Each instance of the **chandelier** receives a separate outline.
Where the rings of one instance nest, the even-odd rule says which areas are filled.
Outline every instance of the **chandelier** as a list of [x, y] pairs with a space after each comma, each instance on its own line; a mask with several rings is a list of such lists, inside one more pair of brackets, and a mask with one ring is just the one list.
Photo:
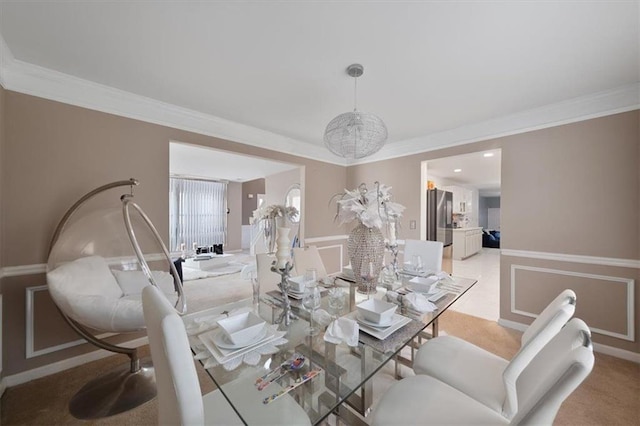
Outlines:
[[324, 137], [325, 144], [330, 151], [339, 156], [350, 159], [359, 159], [373, 154], [381, 149], [387, 138], [388, 134], [386, 126], [380, 118], [373, 114], [357, 111], [357, 78], [363, 74], [365, 68], [359, 64], [352, 64], [347, 69], [347, 74], [354, 78], [354, 112], [347, 112], [339, 115], [330, 121], [325, 130]]

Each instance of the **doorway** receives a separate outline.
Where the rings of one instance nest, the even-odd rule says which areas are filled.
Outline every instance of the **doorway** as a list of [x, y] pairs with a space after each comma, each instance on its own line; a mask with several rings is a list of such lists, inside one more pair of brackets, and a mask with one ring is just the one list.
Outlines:
[[[455, 304], [450, 308], [460, 312], [494, 321], [500, 319], [500, 227], [501, 149], [490, 149], [461, 155], [429, 160], [422, 163], [422, 188], [435, 188], [452, 193], [453, 207], [452, 221], [454, 225], [453, 233], [452, 260], [452, 274], [478, 280], [477, 284]], [[421, 211], [422, 222], [426, 223], [426, 204], [423, 201]], [[426, 233], [421, 233], [421, 238], [425, 238]]]

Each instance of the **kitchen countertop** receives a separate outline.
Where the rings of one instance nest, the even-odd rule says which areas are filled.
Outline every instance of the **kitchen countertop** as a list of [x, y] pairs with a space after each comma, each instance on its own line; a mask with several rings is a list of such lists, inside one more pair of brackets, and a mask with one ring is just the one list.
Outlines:
[[465, 231], [482, 229], [482, 227], [467, 227], [463, 228], [453, 228], [453, 231]]

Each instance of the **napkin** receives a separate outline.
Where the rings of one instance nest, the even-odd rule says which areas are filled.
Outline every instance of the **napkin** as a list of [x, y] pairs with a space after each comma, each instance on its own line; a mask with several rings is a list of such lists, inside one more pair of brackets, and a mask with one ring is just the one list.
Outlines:
[[420, 319], [424, 313], [431, 312], [437, 309], [437, 306], [430, 302], [429, 302], [427, 298], [421, 294], [417, 293], [400, 294], [394, 291], [387, 291], [386, 296], [387, 301], [399, 305], [404, 309], [403, 314], [412, 318]]
[[358, 323], [354, 320], [349, 318], [342, 317], [333, 321], [328, 327], [324, 335], [324, 340], [331, 343], [338, 344], [343, 342], [350, 346], [354, 347], [358, 345], [359, 329]]
[[423, 313], [431, 312], [437, 309], [437, 306], [427, 300], [427, 298], [421, 294], [415, 293], [410, 293], [402, 297], [402, 301], [405, 306], [410, 309]]

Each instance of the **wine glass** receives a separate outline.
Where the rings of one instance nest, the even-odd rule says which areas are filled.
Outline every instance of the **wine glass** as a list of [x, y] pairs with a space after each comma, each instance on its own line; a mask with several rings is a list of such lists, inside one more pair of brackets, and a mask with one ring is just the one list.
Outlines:
[[329, 289], [329, 294], [328, 298], [329, 302], [329, 307], [333, 315], [333, 319], [336, 319], [338, 315], [344, 307], [344, 295], [341, 289], [337, 287]]
[[317, 279], [317, 270], [314, 268], [309, 268], [305, 270], [304, 275], [303, 274], [305, 286], [309, 284], [310, 283], [316, 283]]
[[253, 304], [256, 311], [257, 312], [259, 306], [260, 296], [260, 283], [255, 272], [252, 271], [249, 276], [252, 285], [253, 299]]
[[421, 275], [423, 271], [423, 266], [422, 259], [420, 255], [413, 255], [412, 258], [412, 264], [417, 275]]
[[310, 325], [308, 331], [311, 336], [315, 336], [319, 333], [319, 329], [315, 328], [313, 318], [315, 310], [321, 306], [321, 296], [320, 291], [315, 281], [309, 281], [306, 285], [304, 294], [302, 300], [302, 305], [304, 309], [310, 312]]

